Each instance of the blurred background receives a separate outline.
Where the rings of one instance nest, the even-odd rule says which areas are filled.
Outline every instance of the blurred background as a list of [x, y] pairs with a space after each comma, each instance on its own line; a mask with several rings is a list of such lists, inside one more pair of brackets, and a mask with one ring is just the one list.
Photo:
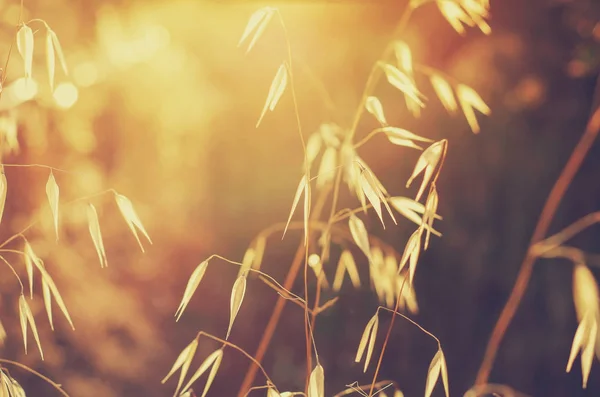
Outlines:
[[[370, 69], [390, 39], [407, 1], [191, 1], [48, 1], [25, 0], [22, 20], [44, 19], [57, 34], [69, 65], [68, 77], [57, 67], [55, 93], [48, 90], [42, 24], [31, 23], [36, 33], [33, 76], [38, 86], [15, 96], [4, 94], [0, 103], [0, 126], [3, 132], [2, 161], [7, 164], [46, 164], [68, 172], [54, 172], [64, 203], [90, 195], [99, 213], [109, 267], [101, 270], [86, 224], [85, 200], [62, 206], [59, 240], [56, 244], [44, 192], [48, 169], [5, 167], [9, 192], [0, 234], [2, 241], [40, 218], [26, 236], [57, 282], [76, 326], [74, 332], [55, 309], [56, 332], [51, 332], [39, 293], [31, 303], [47, 358], [42, 362], [32, 344], [24, 355], [16, 307], [20, 289], [8, 272], [1, 278], [0, 317], [8, 334], [0, 356], [27, 364], [62, 384], [72, 397], [163, 396], [172, 394], [177, 381], [159, 384], [178, 355], [200, 329], [224, 336], [229, 318], [229, 295], [238, 269], [215, 260], [178, 324], [173, 318], [191, 271], [213, 252], [240, 261], [254, 235], [269, 225], [286, 219], [301, 174], [302, 156], [290, 96], [286, 94], [274, 112], [268, 112], [259, 128], [254, 127], [276, 70], [288, 54], [279, 24], [272, 23], [249, 55], [236, 46], [251, 13], [264, 5], [278, 6], [286, 23], [292, 47], [302, 123], [306, 137], [326, 121], [349, 128]], [[410, 45], [416, 62], [434, 67], [475, 88], [493, 110], [491, 118], [479, 117], [483, 132], [474, 136], [462, 115], [448, 116], [437, 100], [430, 100], [420, 120], [411, 117], [400, 94], [382, 82], [375, 91], [385, 106], [388, 122], [432, 139], [449, 139], [449, 152], [438, 186], [443, 239], [435, 239], [420, 261], [415, 282], [420, 311], [415, 319], [441, 339], [448, 363], [451, 394], [460, 396], [472, 385], [489, 335], [510, 291], [544, 200], [585, 126], [591, 108], [600, 59], [600, 4], [595, 0], [491, 0], [491, 36], [470, 28], [464, 38], [454, 32], [433, 4], [416, 11], [402, 39]], [[562, 260], [541, 260], [536, 267], [529, 289], [502, 344], [490, 379], [532, 396], [596, 396], [600, 391], [598, 364], [594, 363], [587, 391], [582, 390], [578, 359], [570, 375], [564, 371], [577, 322], [572, 300], [571, 264]], [[363, 328], [379, 303], [366, 284], [360, 291], [344, 286], [338, 304], [318, 318], [316, 339], [330, 395], [356, 380], [363, 384], [371, 379], [353, 359]], [[421, 395], [435, 344], [408, 322], [396, 322], [380, 376], [397, 381], [406, 396]], [[288, 304], [264, 363], [280, 390], [302, 389], [304, 370], [304, 333], [301, 310]], [[417, 190], [403, 187], [420, 153], [375, 138], [359, 151], [392, 195], [413, 196]], [[595, 145], [564, 199], [551, 229], [555, 233], [583, 215], [600, 209], [599, 145]], [[278, 296], [257, 280], [251, 280], [230, 340], [253, 353]], [[291, 231], [282, 243], [277, 236], [269, 240], [262, 269], [282, 281], [301, 234]], [[228, 349], [209, 395], [234, 396], [249, 362]], [[152, 239], [143, 255], [121, 216], [111, 193], [94, 195], [112, 188], [130, 198]], [[18, 1], [0, 1], [1, 56], [6, 59], [20, 11]], [[371, 231], [401, 252], [414, 226], [404, 219], [384, 231], [374, 216], [366, 222]], [[18, 369], [9, 368], [31, 396], [56, 395], [46, 383]], [[23, 64], [14, 47], [7, 70], [6, 90], [23, 76]], [[572, 243], [587, 251], [598, 252], [598, 229], [590, 229]], [[360, 138], [376, 126], [367, 114], [357, 130]], [[219, 346], [203, 339], [197, 353], [204, 357]], [[416, 79], [426, 96], [435, 98], [425, 77]], [[25, 275], [19, 256], [6, 256]], [[343, 205], [354, 207], [358, 204], [344, 195]], [[379, 329], [387, 328], [389, 317], [383, 317]], [[9, 246], [21, 250], [20, 239]]]

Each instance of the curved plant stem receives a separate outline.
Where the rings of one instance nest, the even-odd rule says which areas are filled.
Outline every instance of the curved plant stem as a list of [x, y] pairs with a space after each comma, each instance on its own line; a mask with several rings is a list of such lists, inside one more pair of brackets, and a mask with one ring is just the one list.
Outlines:
[[0, 363], [12, 365], [31, 373], [43, 380], [49, 384], [57, 390], [61, 395], [65, 397], [69, 397], [69, 395], [62, 389], [61, 385], [53, 381], [49, 378], [45, 376], [31, 368], [21, 363], [5, 359], [0, 359]]
[[521, 265], [517, 278], [507, 302], [504, 307], [489, 339], [483, 359], [476, 378], [475, 385], [481, 385], [488, 383], [489, 376], [501, 341], [520, 303], [529, 282], [536, 256], [531, 252], [531, 248], [544, 239], [562, 198], [580, 167], [600, 131], [600, 106], [593, 111], [585, 131], [555, 183], [546, 201], [532, 236], [527, 253]]
[[235, 344], [217, 337], [211, 334], [207, 333], [201, 330], [197, 335], [198, 338], [204, 336], [218, 342], [235, 350], [236, 350], [242, 354], [257, 366], [261, 371], [269, 384], [274, 384], [268, 374], [259, 362], [255, 360], [255, 358], [243, 349]]

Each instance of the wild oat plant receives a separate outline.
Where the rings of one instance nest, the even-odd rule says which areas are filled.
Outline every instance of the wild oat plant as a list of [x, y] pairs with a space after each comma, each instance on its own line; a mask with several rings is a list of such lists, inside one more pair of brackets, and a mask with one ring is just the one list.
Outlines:
[[[10, 178], [10, 169], [16, 167], [33, 167], [48, 170], [48, 178], [45, 189], [49, 211], [36, 218], [26, 227], [0, 243], [0, 260], [14, 276], [20, 288], [17, 311], [21, 327], [25, 353], [28, 351], [28, 329], [30, 329], [42, 360], [44, 356], [36, 322], [28, 301], [39, 298], [40, 292], [51, 329], [54, 330], [53, 301], [71, 327], [75, 329], [72, 319], [57, 286], [44, 262], [36, 253], [27, 236], [30, 231], [41, 224], [48, 212], [52, 219], [53, 238], [58, 244], [60, 233], [60, 215], [63, 209], [76, 206], [85, 207], [91, 240], [97, 252], [101, 267], [109, 266], [103, 242], [98, 214], [92, 201], [107, 194], [113, 194], [117, 205], [129, 228], [144, 251], [138, 232], [151, 242], [130, 200], [125, 196], [111, 189], [89, 196], [81, 198], [62, 204], [59, 185], [54, 175], [66, 171], [53, 167], [37, 164], [13, 164], [1, 163], [0, 168], [0, 222], [4, 211]], [[68, 78], [68, 70], [60, 43], [56, 34], [44, 20], [34, 19], [27, 22], [20, 21], [17, 26], [15, 36], [16, 47], [24, 66], [24, 75], [4, 87], [10, 52], [2, 76], [1, 82], [3, 101], [8, 104], [8, 112], [21, 103], [33, 98], [37, 89], [37, 83], [32, 75], [35, 43], [34, 35], [38, 37], [37, 41], [43, 40], [48, 80], [51, 92], [54, 92], [54, 86], [57, 58], [63, 73], [64, 78]], [[20, 363], [11, 360], [0, 358], [0, 397], [25, 397], [25, 391], [15, 378], [11, 375], [8, 367], [13, 366], [29, 372], [46, 381], [64, 396], [68, 396], [61, 386], [38, 372]], [[2, 156], [19, 151], [16, 120], [13, 114], [2, 118]], [[7, 335], [4, 326], [0, 320], [0, 344], [4, 344]], [[41, 292], [34, 291], [34, 277], [41, 277]], [[24, 266], [24, 272], [17, 270], [16, 263]]]
[[[383, 104], [375, 94], [380, 77], [385, 76], [389, 84], [398, 89], [412, 115], [418, 118], [427, 101], [416, 84], [418, 75], [427, 77], [441, 103], [451, 115], [461, 110], [474, 134], [480, 131], [475, 110], [489, 116], [490, 109], [474, 89], [433, 68], [420, 65], [413, 60], [409, 46], [399, 39], [412, 13], [429, 5], [435, 6], [458, 33], [465, 34], [466, 26], [475, 27], [489, 35], [489, 0], [413, 0], [407, 5], [392, 42], [388, 44], [382, 57], [374, 64], [350, 128], [326, 122], [306, 139], [302, 129], [295, 90], [292, 50], [282, 14], [275, 7], [263, 7], [252, 14], [239, 42], [249, 53], [269, 24], [278, 23], [287, 43], [287, 54], [277, 68], [256, 126], [275, 109], [283, 95], [290, 94], [294, 105], [296, 123], [304, 157], [303, 166], [287, 222], [274, 225], [258, 233], [239, 262], [215, 254], [201, 262], [191, 274], [175, 316], [179, 321], [209, 266], [216, 259], [240, 268], [231, 292], [229, 325], [222, 338], [202, 331], [178, 355], [163, 383], [179, 371], [174, 396], [193, 396], [192, 386], [207, 372], [201, 396], [206, 396], [217, 374], [226, 348], [235, 350], [250, 361], [251, 366], [239, 391], [240, 397], [259, 389], [269, 397], [307, 396], [325, 397], [325, 374], [313, 336], [319, 314], [334, 307], [337, 298], [324, 302], [320, 301], [322, 289], [339, 291], [347, 275], [354, 288], [365, 282], [359, 278], [358, 265], [368, 266], [370, 281], [380, 301], [357, 344], [356, 362], [364, 361], [363, 368], [366, 373], [373, 355], [381, 316], [392, 315], [370, 384], [349, 383], [346, 389], [336, 393], [328, 391], [327, 395], [341, 396], [356, 393], [367, 396], [392, 392], [395, 397], [404, 395], [394, 381], [378, 380], [378, 374], [396, 316], [403, 318], [432, 338], [438, 349], [431, 361], [425, 385], [425, 397], [430, 396], [439, 378], [447, 397], [449, 393], [447, 365], [440, 340], [401, 311], [416, 313], [418, 309], [413, 282], [420, 253], [428, 248], [432, 236], [440, 236], [433, 223], [442, 218], [437, 213], [439, 198], [436, 186], [448, 148], [448, 140], [434, 141], [387, 122]], [[304, 311], [306, 358], [305, 390], [281, 391], [261, 364], [286, 300], [296, 304]], [[415, 199], [390, 194], [358, 152], [372, 137], [384, 134], [391, 144], [422, 152], [406, 185], [408, 189], [417, 178], [421, 180]], [[252, 355], [228, 340], [244, 300], [247, 282], [264, 282], [280, 296], [256, 352]], [[303, 230], [303, 234], [294, 259], [283, 284], [260, 269], [269, 237], [285, 235], [289, 229]], [[366, 215], [373, 210], [384, 228], [392, 222], [397, 223], [395, 211], [416, 225], [416, 229], [407, 242], [402, 254], [380, 239], [370, 235], [361, 217]], [[202, 360], [197, 370], [188, 376], [198, 345], [204, 339], [212, 339], [222, 346]], [[343, 184], [358, 201], [358, 208], [337, 208]], [[370, 114], [374, 127], [370, 132], [357, 131], [365, 110]], [[294, 281], [302, 270], [304, 285], [304, 293], [298, 294], [291, 290]], [[336, 264], [329, 261], [332, 250], [342, 251]], [[316, 282], [316, 295], [309, 298], [308, 283]], [[299, 205], [302, 209], [303, 221], [292, 221]], [[357, 246], [360, 255], [356, 256], [347, 248], [348, 244]], [[259, 369], [264, 379], [258, 385], [253, 381]], [[323, 215], [325, 206], [330, 199], [330, 212]], [[317, 172], [312, 172], [318, 162]]]

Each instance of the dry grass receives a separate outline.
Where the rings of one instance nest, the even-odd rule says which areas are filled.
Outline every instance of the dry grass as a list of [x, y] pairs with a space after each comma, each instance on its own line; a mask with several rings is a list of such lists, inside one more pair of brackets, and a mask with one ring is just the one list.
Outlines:
[[[232, 283], [228, 326], [221, 337], [200, 330], [175, 360], [163, 383], [178, 374], [173, 396], [195, 397], [193, 386], [205, 397], [219, 372], [225, 350], [233, 350], [250, 364], [237, 397], [256, 391], [271, 397], [309, 396], [314, 397], [357, 395], [404, 396], [396, 382], [378, 378], [396, 318], [402, 319], [430, 337], [436, 346], [423, 387], [425, 397], [431, 396], [437, 385], [449, 397], [449, 376], [442, 342], [410, 317], [419, 311], [414, 283], [421, 254], [441, 236], [435, 224], [443, 219], [437, 208], [444, 195], [436, 188], [450, 144], [447, 139], [435, 140], [414, 133], [401, 126], [389, 125], [385, 114], [398, 104], [381, 102], [376, 92], [383, 78], [398, 91], [398, 98], [415, 118], [423, 117], [431, 100], [423, 94], [419, 83], [425, 78], [450, 116], [461, 112], [474, 135], [480, 132], [477, 112], [489, 116], [492, 111], [475, 89], [438, 70], [418, 62], [407, 44], [400, 39], [413, 12], [434, 7], [460, 35], [470, 26], [490, 35], [488, 0], [411, 0], [407, 6], [390, 43], [374, 64], [349, 127], [324, 121], [315, 133], [304, 133], [294, 77], [296, 64], [284, 18], [277, 7], [263, 7], [252, 14], [238, 44], [248, 55], [265, 34], [281, 34], [287, 50], [276, 70], [255, 126], [260, 131], [261, 122], [278, 109], [280, 102], [291, 100], [303, 161], [295, 193], [290, 192], [291, 208], [286, 222], [278, 223], [258, 232], [239, 261], [215, 254], [201, 261], [189, 278], [174, 316], [178, 322], [201, 286], [206, 270], [217, 261], [238, 268], [238, 275]], [[58, 174], [68, 171], [39, 164], [3, 164], [0, 182], [0, 220], [4, 212], [12, 167], [35, 167], [49, 173], [45, 187], [47, 206], [36, 220], [0, 244], [0, 260], [13, 275], [20, 289], [16, 313], [21, 325], [24, 348], [27, 353], [30, 328], [41, 358], [45, 359], [35, 317], [29, 302], [41, 298], [51, 327], [54, 331], [53, 305], [57, 307], [71, 328], [76, 329], [59, 289], [27, 233], [40, 226], [48, 237], [60, 242], [62, 213], [72, 209], [84, 211], [90, 237], [102, 269], [109, 263], [101, 228], [102, 220], [93, 201], [110, 194], [142, 252], [151, 240], [130, 199], [112, 189], [63, 203]], [[574, 262], [574, 302], [579, 322], [566, 368], [569, 372], [579, 351], [585, 389], [595, 353], [600, 358], [600, 298], [596, 281], [586, 265], [584, 252], [563, 244], [574, 235], [599, 221], [594, 213], [553, 236], [544, 238], [554, 210], [600, 127], [599, 112], [595, 112], [582, 145], [575, 152], [557, 191], [550, 194], [550, 210], [545, 210], [523, 267], [524, 272], [491, 340], [477, 383], [466, 395], [475, 396], [485, 393], [516, 395], [509, 387], [487, 383], [497, 347], [526, 287], [534, 258], [564, 257]], [[327, 391], [327, 369], [322, 363], [314, 334], [319, 328], [318, 316], [326, 310], [336, 310], [337, 296], [324, 302], [322, 298], [325, 289], [337, 294], [348, 282], [355, 288], [369, 283], [380, 302], [356, 343], [355, 363], [363, 362], [363, 372], [372, 371], [372, 380], [363, 386], [349, 378], [345, 390]], [[286, 303], [291, 302], [304, 312], [305, 388], [294, 391], [280, 390], [262, 363]], [[22, 77], [4, 86], [5, 95], [10, 95], [8, 107], [15, 107], [32, 96], [38, 85], [33, 77], [34, 52], [38, 50], [34, 36], [44, 34], [44, 57], [50, 91], [55, 93], [56, 60], [65, 77], [69, 72], [58, 37], [46, 22], [37, 18], [24, 23], [19, 15], [14, 40], [23, 65]], [[389, 192], [359, 153], [362, 147], [381, 134], [400, 149], [421, 151], [405, 189], [419, 181], [419, 187], [402, 195]], [[250, 353], [229, 340], [240, 325], [235, 322], [253, 283], [262, 282], [279, 296], [256, 352]], [[268, 274], [262, 258], [280, 239], [299, 231], [303, 233], [284, 282]], [[406, 219], [417, 226], [399, 253], [387, 242], [370, 234], [363, 219], [375, 216], [385, 229]], [[33, 373], [67, 396], [60, 385], [21, 363], [0, 358], [0, 396], [25, 396], [25, 392], [9, 371], [10, 365]], [[205, 357], [198, 357], [198, 345], [210, 340], [220, 346]], [[355, 198], [356, 207], [338, 208], [343, 194]], [[372, 129], [363, 132], [358, 125], [368, 117]], [[392, 317], [386, 330], [379, 329], [382, 316]], [[62, 103], [68, 103], [73, 92], [63, 88]], [[293, 284], [300, 277], [304, 290], [295, 293]], [[0, 342], [7, 335], [0, 322]], [[9, 54], [1, 83], [6, 82]], [[316, 294], [309, 295], [309, 285], [316, 285]], [[40, 278], [41, 290], [33, 286], [36, 278]], [[5, 142], [15, 142], [15, 136], [5, 136]], [[377, 340], [383, 340], [380, 351], [375, 350]], [[368, 272], [368, 281], [360, 277]]]

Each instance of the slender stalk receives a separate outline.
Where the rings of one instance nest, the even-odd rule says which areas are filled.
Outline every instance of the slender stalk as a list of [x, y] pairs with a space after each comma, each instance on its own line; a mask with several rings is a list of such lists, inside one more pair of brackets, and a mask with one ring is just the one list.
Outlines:
[[560, 203], [571, 182], [576, 174], [600, 131], [600, 107], [594, 109], [583, 135], [568, 160], [550, 192], [532, 236], [527, 253], [522, 263], [514, 285], [506, 304], [503, 309], [489, 339], [483, 359], [477, 374], [475, 385], [487, 384], [494, 361], [500, 344], [518, 308], [531, 277], [536, 257], [530, 249], [544, 239]]
[[[402, 284], [397, 297], [395, 307], [392, 314], [392, 318], [385, 337], [382, 349], [380, 353], [376, 368], [369, 391], [368, 397], [372, 396], [376, 383], [378, 374], [381, 366], [386, 347], [387, 347], [396, 316], [394, 315], [398, 312], [400, 300], [402, 296], [403, 289], [406, 281], [406, 277], [405, 277]], [[379, 311], [379, 308], [376, 310]]]
[[197, 336], [198, 337], [204, 336], [208, 338], [212, 339], [224, 345], [232, 348], [236, 350], [242, 354], [255, 364], [261, 371], [266, 379], [270, 384], [274, 384], [268, 374], [259, 362], [255, 358], [240, 347], [230, 342], [217, 337], [213, 335], [207, 333], [203, 331], [200, 331]]
[[49, 384], [57, 390], [61, 395], [65, 397], [69, 397], [69, 395], [63, 390], [61, 385], [55, 382], [33, 369], [21, 363], [5, 359], [0, 359], [0, 363], [12, 365], [31, 373], [43, 380]]

